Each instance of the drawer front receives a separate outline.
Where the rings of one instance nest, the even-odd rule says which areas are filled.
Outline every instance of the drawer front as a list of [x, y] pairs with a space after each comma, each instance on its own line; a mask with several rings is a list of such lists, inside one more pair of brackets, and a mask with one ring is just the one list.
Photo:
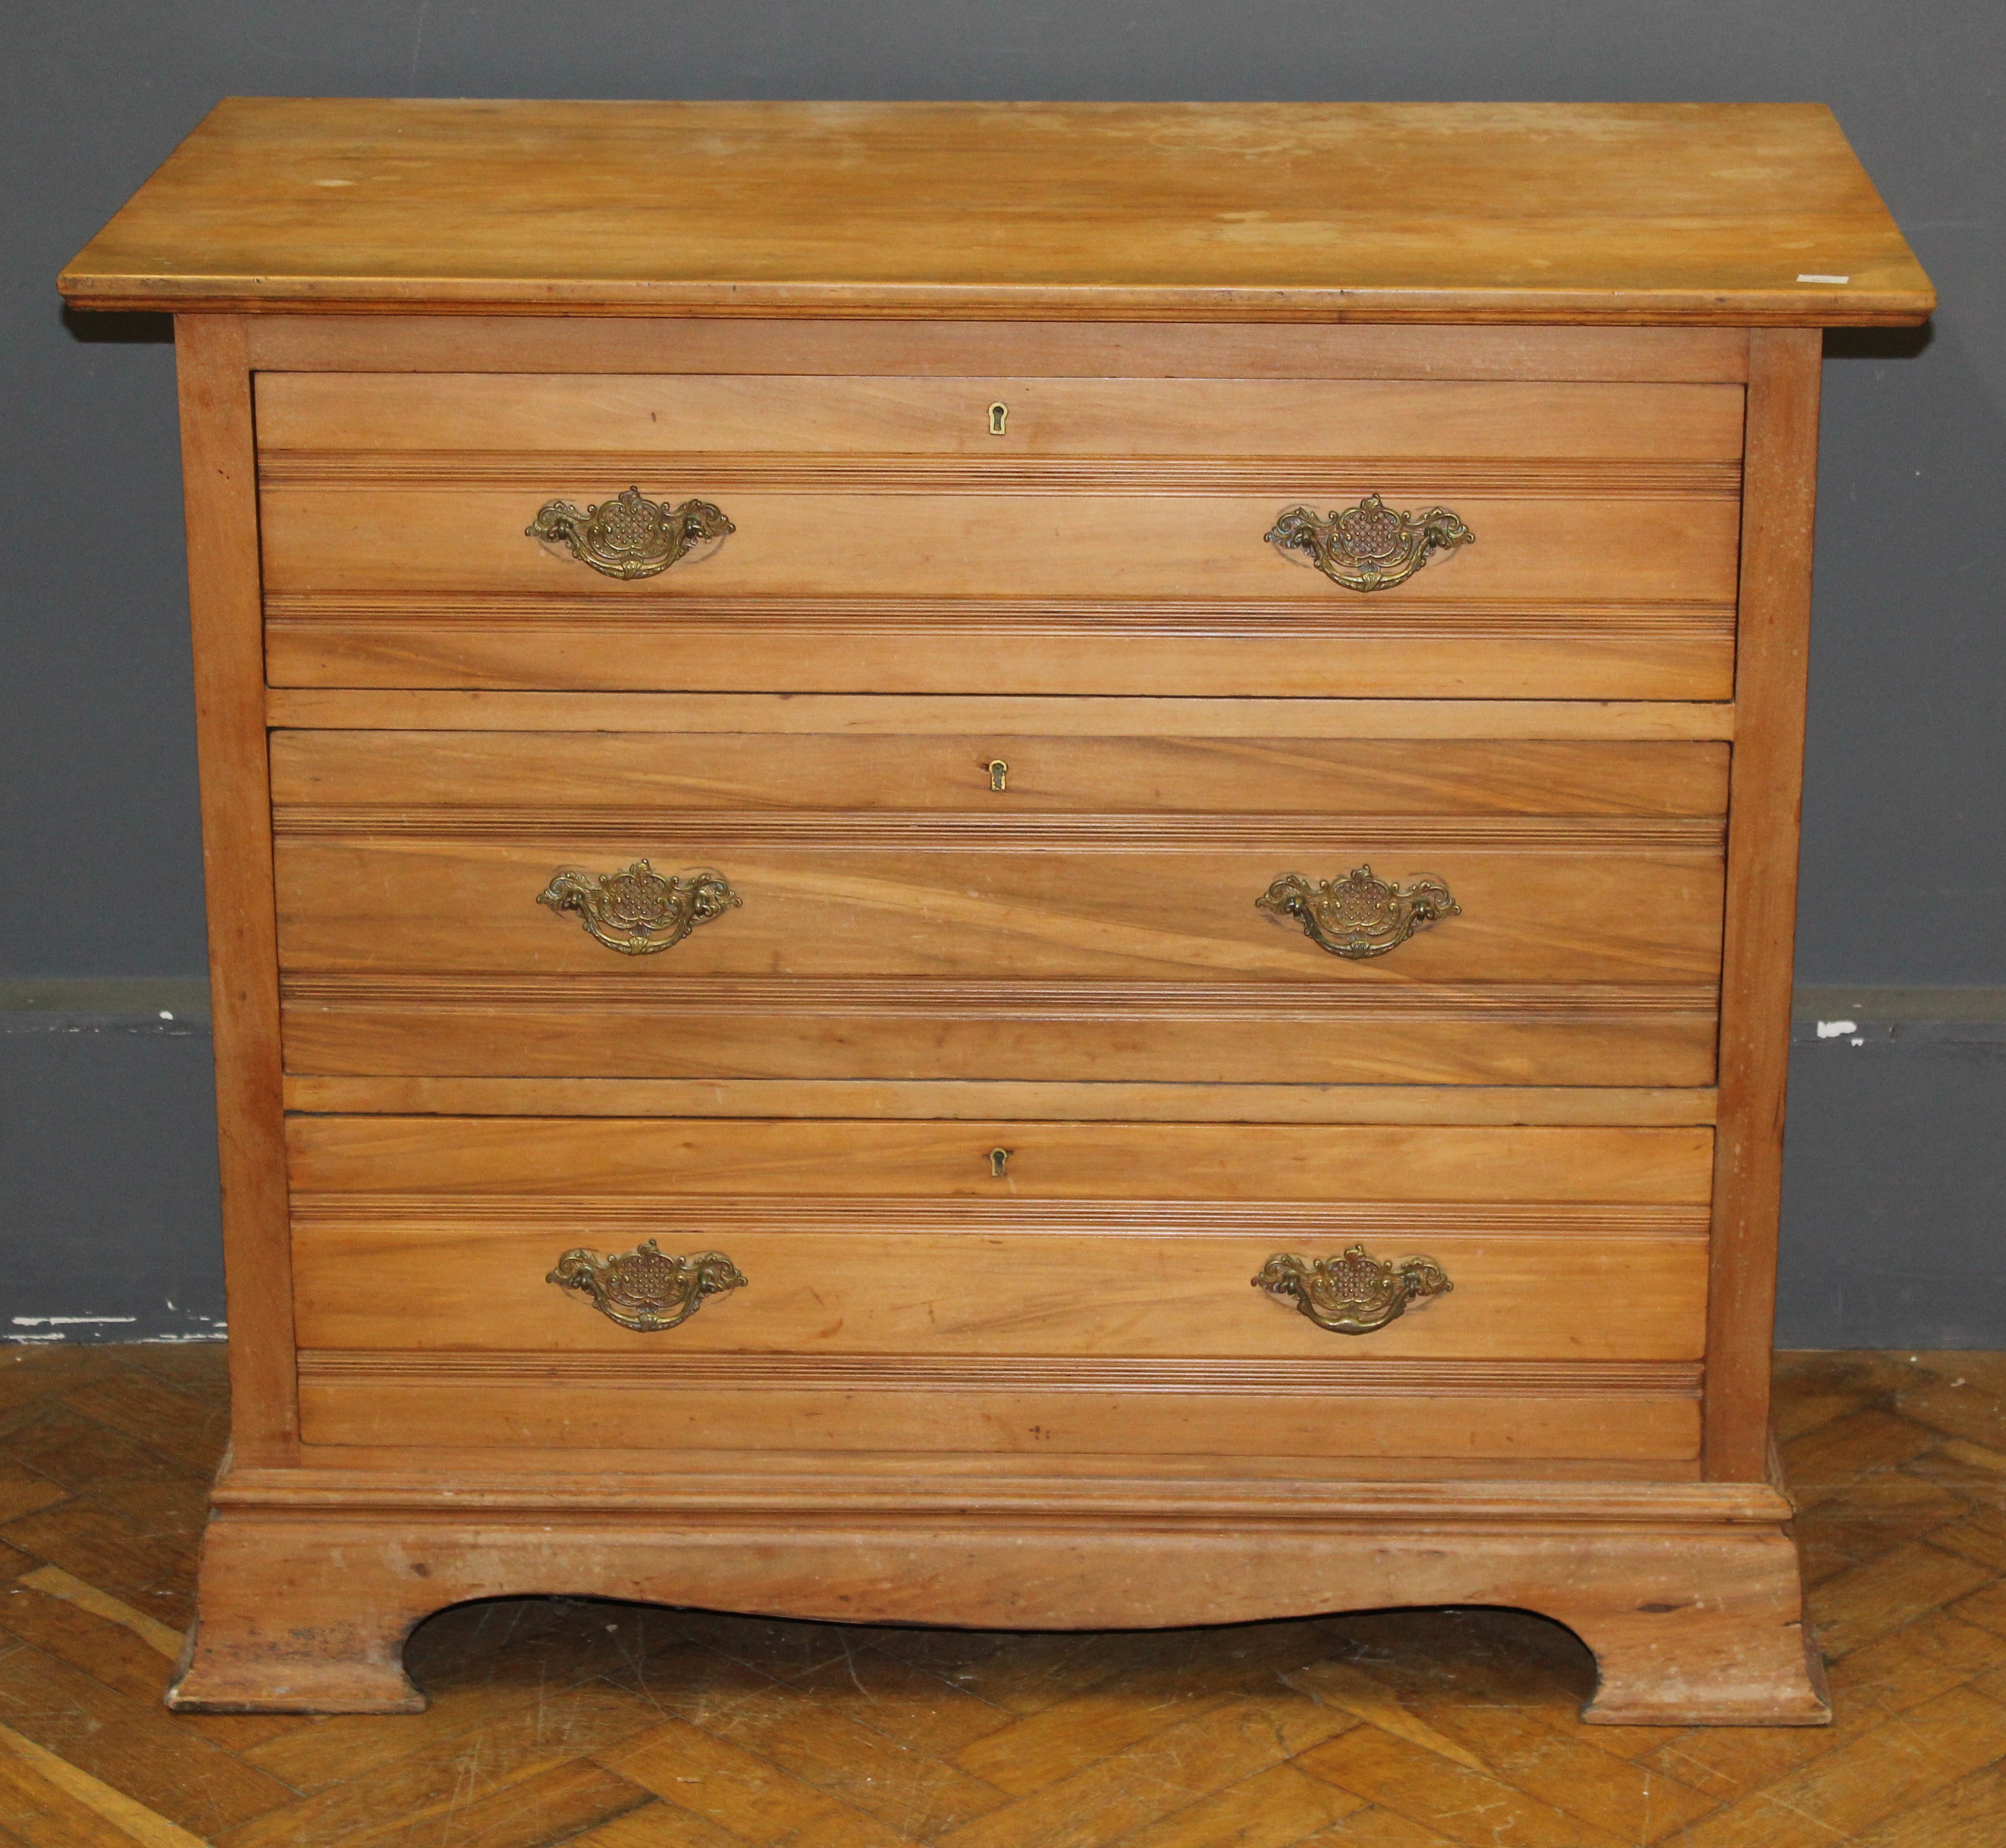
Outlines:
[[879, 736], [714, 732], [280, 730], [271, 734], [272, 791], [282, 829], [296, 821], [326, 829], [332, 815], [361, 817], [361, 825], [434, 809], [490, 818], [529, 810], [717, 811], [967, 811], [989, 815], [1209, 814], [1721, 817], [1726, 813], [1729, 750], [1724, 743], [1462, 739], [1043, 736], [1002, 732]]
[[1698, 1086], [1713, 1081], [1718, 1033], [1712, 992], [1628, 987], [1571, 991], [1469, 985], [1419, 993], [1385, 988], [1369, 994], [1288, 984], [1267, 989], [1118, 983], [1036, 984], [716, 980], [644, 991], [621, 981], [308, 976], [281, 981], [286, 1068], [297, 1076], [841, 1079], [1233, 1083]]
[[[1405, 603], [1641, 601], [1656, 604], [1730, 603], [1735, 595], [1740, 512], [1735, 499], [1624, 501], [1578, 495], [1534, 501], [1482, 490], [1457, 495], [1455, 509], [1476, 540], [1436, 559], [1406, 584], [1368, 594], [1345, 590], [1263, 540], [1288, 506], [1372, 493], [1374, 478], [1329, 480], [1300, 465], [1265, 491], [1189, 491], [1173, 498], [1082, 491], [1047, 495], [910, 491], [842, 494], [783, 481], [725, 493], [700, 475], [639, 484], [657, 502], [713, 498], [734, 524], [731, 536], [657, 579], [610, 580], [530, 537], [525, 530], [544, 502], [603, 502], [627, 484], [565, 474], [517, 491], [435, 481], [421, 487], [267, 488], [261, 496], [266, 586], [271, 591], [519, 596], [586, 594], [615, 600], [840, 598], [1219, 600], [1288, 603], [1305, 614], [1374, 595], [1373, 614], [1395, 617]], [[1396, 485], [1407, 501], [1427, 489], [1413, 480]]]
[[1234, 1370], [1213, 1364], [1117, 1370], [1058, 1366], [999, 1371], [966, 1364], [902, 1370], [815, 1362], [782, 1370], [754, 1364], [655, 1368], [591, 1358], [536, 1361], [425, 1355], [303, 1353], [298, 1366], [301, 1435], [308, 1445], [471, 1451], [612, 1452], [622, 1472], [685, 1470], [696, 1452], [953, 1456], [1124, 1459], [1124, 1466], [1203, 1459], [1205, 1474], [1333, 1477], [1443, 1469], [1460, 1474], [1554, 1473], [1687, 1477], [1698, 1473], [1700, 1368], [1681, 1362], [1472, 1368], [1435, 1361], [1379, 1368], [1297, 1368], [1269, 1360]]
[[[1705, 1318], [1708, 1132], [966, 1124], [593, 1122], [305, 1118], [292, 1125], [295, 1282], [308, 1439], [318, 1442], [615, 1443], [609, 1431], [646, 1431], [639, 1446], [695, 1441], [715, 1447], [1287, 1454], [1294, 1445], [1367, 1455], [1690, 1458]], [[744, 1278], [674, 1325], [642, 1333], [547, 1277], [579, 1246], [607, 1261], [651, 1238], [670, 1255], [718, 1252]], [[1385, 1260], [1431, 1259], [1451, 1283], [1366, 1334], [1332, 1332], [1252, 1279], [1278, 1255], [1332, 1259], [1354, 1244]]]
[[[589, 453], [621, 466], [667, 457], [797, 455], [853, 459], [897, 456], [965, 459], [1000, 465], [1041, 456], [1426, 457], [1737, 465], [1742, 452], [1744, 391], [1739, 385], [1424, 380], [723, 375], [264, 373], [257, 380], [258, 435], [265, 467], [275, 476], [326, 480], [396, 463], [408, 470], [478, 455], [491, 470]], [[995, 432], [991, 407], [1005, 405], [1003, 431]]]
[[[292, 1071], [569, 1075], [1170, 1077], [1703, 1082], [1710, 1076], [1720, 935], [1724, 749], [1714, 744], [1288, 743], [1104, 738], [998, 740], [296, 733], [273, 739], [278, 894]], [[1369, 865], [1410, 896], [1438, 881], [1459, 910], [1370, 958], [1337, 954], [1270, 893], [1287, 875], [1321, 885]], [[737, 901], [654, 954], [589, 924], [598, 882], [646, 858], [663, 876], [715, 870]]]
[[[1448, 983], [1655, 984], [1705, 989], [1718, 977], [1722, 860], [1717, 828], [1694, 827], [1684, 847], [1647, 834], [1639, 846], [1584, 823], [1533, 845], [1499, 850], [1478, 826], [1441, 834], [1262, 818], [1216, 826], [1104, 827], [1103, 840], [1047, 845], [1035, 825], [868, 829], [853, 818], [806, 817], [766, 829], [698, 822], [600, 835], [522, 828], [516, 840], [285, 840], [277, 856], [281, 963], [288, 973], [410, 977], [431, 973], [610, 978], [609, 994], [648, 1006], [705, 977], [790, 977], [1298, 983], [1361, 998], [1384, 988]], [[646, 857], [660, 874], [715, 868], [741, 902], [659, 954], [623, 954], [537, 899], [564, 872], [596, 882]], [[1379, 956], [1357, 963], [1318, 947], [1297, 918], [1256, 906], [1279, 878], [1339, 882], [1367, 861], [1402, 891], [1438, 880], [1461, 909]]]
[[[275, 684], [940, 692], [1262, 692], [1719, 699], [1730, 692], [1742, 394], [1737, 385], [1336, 381], [265, 376], [259, 394], [269, 674]], [[1396, 586], [1367, 594], [1342, 587], [1265, 537], [1289, 507], [1327, 514], [1375, 493], [1409, 512], [1446, 505], [1476, 534]], [[734, 530], [657, 575], [623, 583], [525, 532], [546, 502], [599, 505], [632, 484], [665, 505], [699, 498], [721, 509]]]
[[[812, 815], [770, 825], [692, 821], [614, 833], [523, 828], [515, 839], [287, 839], [279, 850], [279, 948], [288, 973], [618, 975], [636, 997], [714, 975], [1131, 981], [1291, 981], [1361, 994], [1423, 984], [1663, 984], [1705, 988], [1719, 972], [1721, 854], [1718, 829], [1614, 839], [1592, 825], [1554, 828], [1545, 842], [1500, 850], [1481, 827], [1428, 832], [1241, 818], [1219, 827], [1103, 827], [1084, 840], [1045, 845], [1036, 828], [948, 823], [917, 849], [890, 841], [921, 829]], [[658, 955], [624, 956], [537, 898], [558, 875], [579, 870], [589, 883], [642, 859], [663, 874], [716, 868], [741, 902]], [[1297, 919], [1255, 905], [1285, 875], [1339, 882], [1367, 858], [1402, 892], [1438, 880], [1461, 910], [1365, 962], [1319, 949]]]

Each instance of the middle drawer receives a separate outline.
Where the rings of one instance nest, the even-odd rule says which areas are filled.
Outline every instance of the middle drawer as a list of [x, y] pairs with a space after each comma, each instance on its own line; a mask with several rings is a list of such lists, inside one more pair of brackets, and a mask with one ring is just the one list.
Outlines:
[[1711, 743], [629, 734], [276, 732], [272, 743], [281, 954], [291, 1071], [526, 1075], [905, 1076], [1698, 1084], [1711, 1079], [1719, 950], [1726, 748]]

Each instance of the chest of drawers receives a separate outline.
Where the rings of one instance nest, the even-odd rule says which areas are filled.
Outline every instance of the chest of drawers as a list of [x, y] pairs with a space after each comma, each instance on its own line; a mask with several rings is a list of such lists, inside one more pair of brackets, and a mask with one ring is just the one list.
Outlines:
[[563, 1592], [825, 1618], [1010, 1627], [1156, 1626], [1434, 1602], [1528, 1607], [1574, 1627], [1599, 1659], [1595, 1721], [1817, 1723], [1825, 1717], [1766, 1411], [1821, 326], [1914, 322], [1930, 290], [1825, 111], [1812, 109], [1187, 108], [237, 103], [221, 107], [65, 274], [76, 304], [172, 309], [180, 351], [231, 1301], [235, 1437], [204, 1547], [200, 1620], [171, 1702], [183, 1709], [380, 1712], [419, 1705], [399, 1657], [414, 1623], [459, 1600]]

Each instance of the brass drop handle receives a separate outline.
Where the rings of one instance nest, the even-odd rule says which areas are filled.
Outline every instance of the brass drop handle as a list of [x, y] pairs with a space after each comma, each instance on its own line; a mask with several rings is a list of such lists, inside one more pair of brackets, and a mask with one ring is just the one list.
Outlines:
[[1318, 518], [1310, 507], [1300, 505], [1283, 511], [1265, 539], [1281, 551], [1301, 552], [1325, 576], [1344, 588], [1366, 593], [1403, 583], [1424, 566], [1431, 554], [1475, 543], [1475, 537], [1455, 513], [1441, 507], [1429, 508], [1417, 516], [1387, 507], [1375, 493], [1356, 505]]
[[747, 1287], [748, 1280], [727, 1256], [713, 1250], [680, 1256], [660, 1252], [656, 1240], [649, 1237], [632, 1251], [605, 1258], [589, 1248], [579, 1248], [565, 1251], [545, 1281], [586, 1295], [601, 1313], [622, 1327], [649, 1333], [676, 1327], [695, 1314], [706, 1298]]
[[658, 953], [680, 942], [696, 927], [741, 905], [742, 900], [720, 873], [704, 868], [664, 878], [643, 858], [619, 872], [597, 875], [568, 870], [555, 873], [536, 901], [557, 913], [575, 913], [587, 933], [607, 947], [630, 956]]
[[1399, 1318], [1413, 1302], [1451, 1292], [1453, 1286], [1438, 1264], [1424, 1256], [1409, 1256], [1390, 1263], [1374, 1258], [1360, 1244], [1347, 1248], [1340, 1258], [1311, 1260], [1286, 1252], [1271, 1257], [1251, 1281], [1252, 1285], [1294, 1305], [1319, 1327], [1331, 1332], [1353, 1335], [1371, 1332]]
[[700, 544], [723, 538], [736, 530], [732, 523], [716, 505], [694, 498], [673, 506], [648, 500], [632, 486], [611, 500], [580, 509], [566, 501], [547, 502], [526, 530], [526, 535], [544, 543], [562, 544], [574, 558], [600, 574], [624, 581], [647, 578], [665, 571]]
[[1357, 961], [1384, 955], [1445, 917], [1461, 914], [1461, 908], [1441, 880], [1422, 875], [1402, 888], [1375, 877], [1368, 864], [1354, 868], [1343, 879], [1313, 882], [1294, 872], [1279, 876], [1255, 902], [1256, 907], [1281, 918], [1298, 920], [1305, 935], [1327, 952]]

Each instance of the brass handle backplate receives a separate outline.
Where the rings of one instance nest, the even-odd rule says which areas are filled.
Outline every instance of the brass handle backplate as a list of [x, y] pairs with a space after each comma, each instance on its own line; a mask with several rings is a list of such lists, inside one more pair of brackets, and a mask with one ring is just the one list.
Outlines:
[[612, 499], [580, 509], [564, 500], [551, 500], [541, 508], [525, 533], [542, 542], [563, 544], [575, 558], [602, 575], [625, 581], [646, 578], [663, 572], [701, 543], [723, 538], [736, 530], [731, 521], [714, 505], [694, 498], [673, 506], [649, 501], [632, 486]]
[[1451, 1292], [1453, 1287], [1440, 1265], [1426, 1257], [1410, 1256], [1391, 1263], [1371, 1258], [1362, 1244], [1349, 1247], [1339, 1258], [1311, 1260], [1293, 1254], [1279, 1254], [1270, 1258], [1251, 1281], [1253, 1286], [1294, 1304], [1301, 1313], [1327, 1331], [1354, 1335], [1370, 1332], [1399, 1318], [1412, 1302]]
[[586, 1294], [600, 1311], [622, 1327], [644, 1333], [672, 1329], [695, 1315], [706, 1298], [748, 1286], [748, 1279], [726, 1255], [713, 1251], [681, 1256], [662, 1253], [652, 1237], [631, 1251], [604, 1258], [595, 1251], [579, 1247], [563, 1253], [546, 1282]]
[[1386, 507], [1377, 494], [1320, 519], [1308, 506], [1298, 505], [1281, 513], [1265, 540], [1283, 551], [1301, 551], [1328, 579], [1344, 587], [1362, 593], [1399, 585], [1424, 567], [1431, 553], [1474, 544], [1474, 536], [1453, 512], [1438, 507], [1427, 509], [1418, 516]]
[[1343, 879], [1313, 882], [1293, 872], [1277, 878], [1255, 903], [1279, 917], [1299, 920], [1305, 935], [1328, 952], [1350, 959], [1364, 959], [1386, 954], [1416, 933], [1462, 910], [1440, 879], [1424, 876], [1399, 889], [1373, 875], [1369, 864], [1354, 868]]
[[585, 929], [594, 939], [621, 954], [636, 956], [657, 953], [682, 941], [696, 926], [743, 903], [722, 875], [706, 868], [664, 878], [643, 858], [621, 871], [596, 876], [570, 870], [556, 872], [536, 902], [559, 913], [577, 913]]

